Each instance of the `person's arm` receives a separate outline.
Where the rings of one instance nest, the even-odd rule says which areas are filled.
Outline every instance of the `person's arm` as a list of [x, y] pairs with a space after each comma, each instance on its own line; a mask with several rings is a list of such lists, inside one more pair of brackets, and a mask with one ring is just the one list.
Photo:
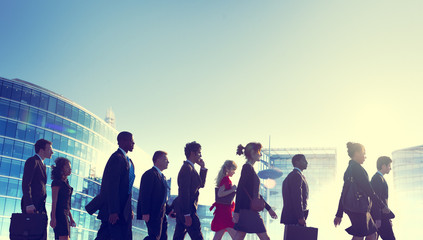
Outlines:
[[221, 186], [219, 187], [218, 194], [217, 192], [218, 197], [223, 197], [228, 195], [236, 191], [236, 186], [232, 185], [231, 184], [228, 177], [226, 177], [221, 180]]
[[235, 205], [235, 209], [234, 212], [238, 214], [241, 208], [241, 205], [246, 205], [245, 202], [250, 200], [244, 199], [249, 197], [246, 195], [246, 191], [247, 191], [246, 187], [248, 184], [249, 175], [248, 168], [244, 165], [241, 171], [241, 175], [238, 184], [238, 189], [236, 193]]
[[138, 218], [142, 218], [145, 222], [148, 222], [150, 218], [151, 212], [152, 195], [154, 183], [154, 180], [152, 175], [148, 170], [142, 177], [140, 187], [139, 197], [140, 196], [138, 203], [139, 203], [138, 215], [139, 214]]
[[[380, 198], [381, 198], [383, 189], [382, 180], [380, 176], [376, 176], [379, 175], [376, 173], [377, 175], [373, 176], [370, 183], [376, 195]], [[382, 213], [382, 209], [378, 206], [375, 204], [373, 204], [371, 209], [371, 213], [372, 217], [375, 221], [380, 221], [381, 219]]]
[[32, 193], [31, 184], [33, 180], [34, 173], [36, 165], [34, 159], [30, 158], [25, 163], [24, 168], [24, 172], [22, 180], [22, 189], [23, 197], [22, 199], [24, 208], [26, 208], [26, 212], [29, 213], [35, 213], [36, 210], [32, 200]]
[[201, 168], [200, 171], [200, 172], [199, 176], [200, 174], [201, 183], [200, 188], [204, 188], [206, 180], [207, 172], [209, 170], [205, 168], [205, 164], [203, 160], [201, 158], [199, 164]]
[[56, 226], [56, 212], [58, 196], [58, 193], [60, 189], [60, 186], [52, 186], [52, 202], [51, 215], [50, 226], [54, 229]]
[[70, 224], [72, 227], [76, 227], [76, 224], [72, 216], [71, 211], [69, 211]]
[[103, 181], [107, 181], [106, 186], [107, 192], [106, 190], [105, 200], [107, 204], [108, 208], [109, 218], [109, 222], [114, 225], [119, 219], [119, 214], [121, 211], [120, 209], [119, 192], [121, 173], [124, 167], [126, 170], [126, 162], [117, 155], [113, 154], [106, 165], [105, 174]]
[[179, 193], [178, 195], [179, 199], [179, 203], [181, 207], [182, 213], [185, 217], [191, 214], [191, 205], [190, 201], [191, 197], [191, 168], [185, 162], [178, 175], [178, 179]]
[[295, 215], [297, 220], [299, 220], [299, 221], [304, 219], [303, 207], [302, 186], [302, 178], [299, 174], [295, 173], [296, 174], [291, 174], [290, 179], [287, 180], [289, 181], [287, 185], [287, 186], [289, 190], [289, 197], [291, 198], [291, 202], [293, 205], [293, 211]]

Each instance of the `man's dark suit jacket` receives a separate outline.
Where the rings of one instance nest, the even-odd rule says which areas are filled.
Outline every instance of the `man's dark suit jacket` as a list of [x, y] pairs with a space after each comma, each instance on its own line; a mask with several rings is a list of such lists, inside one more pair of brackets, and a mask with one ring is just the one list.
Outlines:
[[[129, 163], [120, 149], [112, 154], [107, 163], [104, 170], [100, 192], [99, 210], [98, 218], [102, 220], [107, 220], [110, 214], [118, 213], [120, 219], [124, 219], [127, 222], [131, 222], [132, 217], [131, 198], [131, 194], [129, 193]], [[132, 160], [131, 163], [133, 165]]]
[[21, 204], [22, 212], [26, 212], [26, 206], [34, 205], [38, 212], [46, 212], [45, 206], [46, 196], [46, 182], [47, 178], [46, 171], [46, 167], [43, 162], [38, 155], [34, 155], [36, 156], [31, 157], [26, 160], [24, 168], [24, 172], [22, 180], [22, 191], [23, 195], [22, 197]]
[[[375, 173], [370, 182], [374, 191], [381, 201], [387, 206], [388, 206], [388, 186], [383, 176], [378, 173]], [[387, 214], [383, 214], [381, 209], [378, 205], [374, 204], [373, 203], [371, 210], [371, 214], [374, 220], [381, 220], [383, 216], [384, 217], [387, 217]]]
[[141, 179], [139, 195], [137, 209], [137, 218], [142, 220], [142, 215], [146, 214], [150, 214], [150, 219], [158, 219], [162, 218], [165, 212], [165, 207], [166, 203], [163, 203], [167, 191], [167, 186], [163, 183], [161, 174], [153, 167], [144, 173]]
[[178, 216], [182, 219], [184, 215], [196, 213], [198, 203], [199, 189], [204, 187], [207, 173], [207, 169], [201, 169], [199, 175], [193, 166], [189, 162], [185, 161], [180, 170], [178, 176], [178, 196], [176, 200], [175, 206], [175, 210]]
[[309, 191], [307, 182], [303, 174], [295, 168], [292, 172], [290, 172], [283, 182], [282, 190], [283, 200], [283, 207], [281, 217], [281, 223], [286, 224], [297, 224], [299, 219], [303, 218], [307, 218], [307, 203]]

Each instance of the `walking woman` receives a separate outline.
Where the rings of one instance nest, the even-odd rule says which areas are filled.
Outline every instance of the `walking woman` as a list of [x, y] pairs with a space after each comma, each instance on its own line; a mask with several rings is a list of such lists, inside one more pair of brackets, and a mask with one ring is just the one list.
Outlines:
[[52, 166], [51, 177], [53, 181], [51, 185], [52, 189], [52, 205], [50, 226], [54, 229], [55, 239], [64, 240], [70, 239], [70, 226], [75, 227], [76, 225], [73, 219], [70, 211], [71, 207], [71, 197], [73, 189], [69, 184], [67, 177], [71, 174], [71, 165], [69, 160], [62, 157], [58, 157], [55, 161], [55, 165]]
[[259, 143], [251, 142], [244, 147], [241, 145], [238, 146], [237, 153], [239, 155], [244, 155], [247, 160], [247, 162], [243, 165], [236, 195], [235, 210], [233, 220], [235, 224], [234, 229], [238, 231], [236, 235], [235, 239], [240, 240], [245, 238], [246, 233], [256, 233], [260, 240], [266, 240], [270, 239], [267, 233], [263, 220], [258, 212], [263, 210], [263, 207], [257, 207], [258, 203], [262, 202], [264, 207], [267, 209], [272, 218], [276, 219], [277, 215], [268, 204], [264, 201], [263, 197], [259, 194], [260, 184], [259, 178], [253, 167], [255, 162], [259, 161], [262, 155], [261, 152], [262, 145]]
[[[370, 213], [371, 204], [375, 204], [381, 208], [384, 213], [388, 213], [391, 211], [387, 207], [378, 197], [373, 190], [370, 184], [368, 175], [365, 169], [361, 166], [366, 159], [364, 146], [358, 143], [347, 142], [348, 154], [351, 159], [348, 167], [344, 174], [344, 183], [338, 208], [334, 222], [335, 226], [340, 225], [344, 212], [349, 216], [352, 226], [346, 229], [349, 234], [353, 236], [352, 240], [363, 240], [365, 236], [367, 240], [375, 240], [377, 237], [376, 233], [377, 229]], [[370, 196], [371, 201], [368, 200]]]
[[229, 233], [232, 239], [235, 239], [236, 232], [233, 228], [234, 224], [232, 220], [233, 216], [233, 212], [236, 204], [232, 201], [236, 190], [236, 186], [232, 184], [230, 179], [234, 174], [237, 168], [237, 164], [231, 160], [227, 160], [223, 165], [220, 170], [216, 179], [216, 185], [218, 189], [217, 194], [217, 198], [228, 198], [232, 197], [232, 199], [227, 200], [225, 203], [217, 201], [211, 206], [210, 210], [216, 207], [211, 225], [211, 230], [216, 232], [213, 240], [221, 240], [225, 232]]

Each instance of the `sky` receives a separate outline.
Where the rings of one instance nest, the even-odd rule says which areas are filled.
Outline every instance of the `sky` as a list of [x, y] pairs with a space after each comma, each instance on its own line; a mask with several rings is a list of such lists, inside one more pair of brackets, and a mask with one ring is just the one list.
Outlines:
[[[271, 136], [271, 147], [337, 147], [339, 167], [343, 171], [347, 164], [346, 141], [361, 142], [366, 148], [368, 160], [363, 166], [373, 173], [376, 159], [381, 155], [390, 155], [394, 150], [423, 144], [421, 137], [423, 116], [421, 109], [423, 82], [423, 28], [422, 1], [250, 1], [124, 1], [19, 1], [1, 0], [0, 5], [0, 76], [11, 79], [18, 78], [31, 82], [63, 95], [101, 117], [105, 116], [107, 108], [111, 107], [116, 115], [117, 129], [131, 131], [138, 146], [151, 156], [158, 149], [167, 151], [171, 164], [164, 174], [175, 179], [184, 158], [183, 148], [186, 143], [195, 140], [202, 145], [203, 158], [209, 170], [207, 184], [210, 190], [221, 164], [228, 159], [236, 160], [240, 167], [245, 160], [235, 155], [237, 145], [257, 141], [268, 147]], [[151, 167], [151, 159], [143, 159], [145, 164], [138, 169], [145, 170]], [[209, 203], [209, 199], [200, 197], [200, 202]], [[233, 181], [237, 183], [238, 173]]]

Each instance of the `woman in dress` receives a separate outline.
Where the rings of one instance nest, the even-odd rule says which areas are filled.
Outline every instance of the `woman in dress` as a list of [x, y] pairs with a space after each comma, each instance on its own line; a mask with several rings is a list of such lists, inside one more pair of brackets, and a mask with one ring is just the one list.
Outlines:
[[[215, 202], [210, 209], [211, 210], [215, 207], [214, 217], [211, 224], [211, 230], [216, 232], [213, 239], [218, 240], [222, 239], [225, 232], [228, 232], [233, 239], [235, 238], [236, 232], [233, 228], [234, 224], [232, 220], [235, 206], [233, 201], [229, 204]], [[232, 193], [236, 192], [236, 186], [232, 184], [230, 179], [234, 174], [237, 168], [237, 166], [235, 162], [231, 160], [227, 160], [222, 166], [216, 179], [216, 185], [218, 189], [217, 193], [217, 197], [221, 198], [227, 196]]]
[[[263, 220], [260, 215], [259, 212], [251, 209], [251, 201], [259, 198], [264, 199], [259, 193], [260, 185], [260, 180], [254, 169], [255, 162], [259, 161], [262, 155], [261, 152], [262, 145], [259, 143], [250, 142], [244, 147], [241, 145], [238, 146], [237, 153], [239, 155], [244, 155], [247, 160], [242, 169], [237, 190], [234, 215], [233, 220], [235, 224], [234, 228], [237, 232], [235, 239], [244, 239], [247, 232], [248, 233], [256, 233], [260, 240], [265, 240], [270, 239], [267, 233]], [[272, 218], [276, 219], [277, 215], [268, 204], [264, 201], [266, 210], [268, 211]]]
[[[363, 240], [365, 236], [367, 240], [375, 240], [377, 237], [376, 233], [377, 229], [373, 220], [370, 214], [370, 208], [372, 204], [376, 204], [381, 207], [382, 210], [385, 214], [390, 212], [389, 208], [381, 201], [375, 193], [370, 184], [368, 175], [365, 169], [361, 166], [366, 159], [364, 146], [359, 143], [347, 142], [348, 154], [351, 159], [348, 167], [344, 175], [344, 184], [336, 215], [334, 222], [335, 226], [340, 225], [344, 212], [349, 216], [352, 226], [346, 229], [349, 234], [353, 236], [352, 240]], [[347, 210], [343, 204], [347, 201], [357, 201], [357, 196], [365, 198], [366, 200], [370, 197], [371, 201], [366, 201], [367, 211], [355, 211]], [[357, 194], [353, 195], [347, 194], [348, 190], [352, 185], [353, 181], [357, 188]], [[366, 205], [362, 208], [365, 209]]]
[[60, 157], [55, 160], [55, 165], [52, 166], [51, 177], [53, 181], [51, 185], [52, 189], [52, 205], [50, 226], [54, 229], [55, 239], [64, 240], [70, 239], [70, 226], [75, 227], [76, 225], [73, 219], [70, 211], [71, 207], [71, 197], [73, 189], [69, 184], [67, 177], [71, 174], [71, 165], [69, 160], [62, 157]]

